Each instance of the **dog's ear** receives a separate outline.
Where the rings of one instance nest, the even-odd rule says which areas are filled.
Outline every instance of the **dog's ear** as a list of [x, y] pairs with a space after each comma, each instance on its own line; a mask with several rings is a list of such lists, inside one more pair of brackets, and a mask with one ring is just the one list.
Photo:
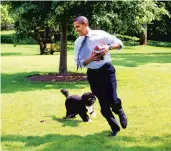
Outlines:
[[95, 95], [91, 92], [86, 92], [88, 93], [84, 93], [81, 98], [82, 102], [85, 104], [87, 104], [89, 102], [89, 98], [95, 99], [94, 100], [95, 102], [96, 98]]
[[88, 97], [88, 93], [84, 93], [81, 97], [82, 102], [86, 102], [88, 100], [87, 95]]
[[83, 94], [81, 98], [81, 99], [84, 104], [86, 104], [88, 100], [92, 95], [90, 92], [87, 92]]
[[92, 93], [92, 97], [96, 100], [96, 96]]

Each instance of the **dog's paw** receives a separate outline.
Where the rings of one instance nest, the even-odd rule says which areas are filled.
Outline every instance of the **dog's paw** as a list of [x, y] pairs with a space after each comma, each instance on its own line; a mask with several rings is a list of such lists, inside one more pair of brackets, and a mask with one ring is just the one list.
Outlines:
[[86, 122], [92, 122], [92, 120], [90, 119]]
[[95, 118], [96, 116], [96, 112], [94, 111], [90, 114], [91, 116], [91, 117]]
[[62, 118], [64, 119], [71, 119], [75, 118], [76, 114], [72, 114], [68, 115], [66, 115], [66, 116]]

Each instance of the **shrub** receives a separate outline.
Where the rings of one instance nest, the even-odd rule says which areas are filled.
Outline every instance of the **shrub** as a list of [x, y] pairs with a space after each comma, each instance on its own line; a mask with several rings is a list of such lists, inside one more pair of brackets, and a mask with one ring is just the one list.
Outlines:
[[1, 43], [14, 43], [15, 45], [18, 44], [36, 44], [36, 42], [33, 38], [29, 37], [25, 37], [21, 36], [19, 38], [16, 34], [16, 33], [7, 34], [5, 33], [1, 33]]
[[124, 35], [116, 34], [117, 38], [121, 39], [123, 41], [129, 41], [138, 42], [139, 40], [140, 39], [134, 36], [130, 36]]
[[7, 34], [9, 35], [5, 34], [3, 35], [1, 35], [1, 43], [14, 43], [15, 41], [15, 34]]
[[29, 37], [27, 38], [25, 38], [19, 39], [19, 44], [37, 44], [37, 43], [33, 38]]

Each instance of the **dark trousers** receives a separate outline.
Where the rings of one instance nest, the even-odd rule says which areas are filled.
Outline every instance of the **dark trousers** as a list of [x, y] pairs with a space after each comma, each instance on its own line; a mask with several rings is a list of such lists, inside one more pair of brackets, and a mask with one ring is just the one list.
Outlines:
[[117, 96], [117, 83], [115, 73], [115, 68], [110, 64], [112, 63], [107, 63], [104, 65], [99, 69], [89, 69], [87, 70], [87, 74], [88, 82], [89, 82], [92, 93], [98, 98], [101, 109], [101, 112], [108, 122], [113, 132], [114, 131], [119, 131], [120, 129], [119, 125], [117, 123], [113, 114], [112, 115], [112, 111], [117, 114], [118, 114], [119, 110], [122, 109], [121, 101]]

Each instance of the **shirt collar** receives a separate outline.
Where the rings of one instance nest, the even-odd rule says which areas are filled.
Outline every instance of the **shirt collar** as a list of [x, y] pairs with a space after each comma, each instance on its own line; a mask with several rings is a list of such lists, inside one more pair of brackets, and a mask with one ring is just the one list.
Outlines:
[[88, 32], [86, 36], [89, 38], [91, 37], [91, 36], [92, 31], [89, 27]]

